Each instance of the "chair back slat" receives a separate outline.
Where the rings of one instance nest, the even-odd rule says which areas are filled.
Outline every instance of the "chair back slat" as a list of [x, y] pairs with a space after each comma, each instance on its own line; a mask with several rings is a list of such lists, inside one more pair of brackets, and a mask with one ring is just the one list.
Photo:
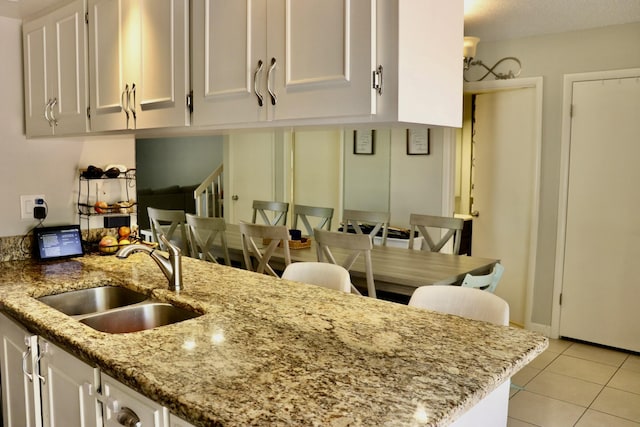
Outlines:
[[148, 207], [147, 210], [150, 222], [153, 240], [157, 242], [162, 250], [168, 250], [158, 236], [164, 235], [167, 239], [180, 248], [183, 254], [188, 255], [190, 252], [186, 229], [185, 210], [167, 210]]
[[[319, 207], [302, 205], [294, 205], [293, 210], [293, 228], [297, 229], [299, 220], [301, 221], [308, 236], [314, 236], [314, 228], [330, 230], [334, 209], [332, 208]], [[317, 217], [317, 223], [313, 226], [310, 221], [310, 217]]]
[[197, 258], [216, 263], [218, 263], [216, 252], [222, 251], [222, 258], [226, 265], [231, 265], [226, 236], [226, 224], [223, 218], [197, 216], [192, 214], [186, 214], [186, 219], [191, 252], [191, 257]]
[[362, 225], [369, 225], [374, 227], [369, 234], [373, 240], [382, 229], [382, 235], [381, 244], [386, 246], [388, 232], [389, 220], [390, 216], [388, 212], [363, 211], [361, 210], [349, 210], [345, 209], [343, 212], [343, 224], [342, 231], [346, 233], [348, 230], [349, 225], [351, 225], [357, 234], [363, 234]]
[[[258, 214], [265, 225], [286, 225], [287, 216], [289, 204], [285, 202], [265, 201], [254, 200], [252, 206], [253, 210], [252, 217], [252, 223], [257, 224]], [[269, 212], [273, 217], [269, 219]]]
[[[433, 252], [440, 252], [445, 245], [453, 238], [453, 253], [458, 254], [460, 247], [463, 225], [464, 227], [464, 220], [460, 218], [434, 216], [430, 215], [410, 214], [410, 228], [409, 249], [413, 249], [416, 229], [424, 239], [425, 244], [421, 249]], [[437, 228], [441, 233], [443, 229], [447, 231], [438, 240], [434, 240], [428, 230], [428, 228]]]
[[[375, 285], [373, 277], [373, 268], [371, 260], [371, 251], [373, 247], [371, 236], [367, 234], [361, 234], [334, 232], [319, 229], [315, 229], [314, 234], [316, 241], [317, 257], [319, 262], [328, 262], [342, 266], [349, 271], [361, 254], [364, 258], [367, 283], [368, 296], [375, 298], [376, 294]], [[342, 262], [337, 261], [334, 252], [331, 248], [341, 249], [343, 253]], [[359, 294], [360, 293], [352, 284], [352, 292]]]
[[[245, 265], [248, 270], [271, 275], [275, 277], [280, 277], [269, 263], [275, 252], [277, 247], [281, 244], [284, 253], [285, 263], [285, 267], [291, 263], [291, 259], [289, 245], [289, 233], [286, 226], [279, 226], [252, 224], [244, 222], [240, 222], [239, 224], [243, 254]], [[257, 266], [254, 266], [253, 259], [257, 259]]]

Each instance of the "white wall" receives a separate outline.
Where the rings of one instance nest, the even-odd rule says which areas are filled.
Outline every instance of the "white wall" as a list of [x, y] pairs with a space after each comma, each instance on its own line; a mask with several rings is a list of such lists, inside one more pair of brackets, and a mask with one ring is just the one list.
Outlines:
[[[514, 56], [519, 58], [524, 66], [520, 77], [544, 76], [543, 109], [543, 122], [541, 176], [540, 220], [538, 237], [537, 260], [532, 312], [532, 322], [544, 325], [550, 325], [552, 308], [554, 303], [552, 299], [555, 258], [558, 203], [558, 194], [560, 182], [560, 150], [562, 119], [563, 76], [566, 74], [640, 67], [640, 49], [637, 44], [640, 39], [640, 22], [591, 30], [495, 42], [480, 42], [476, 57], [489, 65], [506, 56]], [[603, 141], [603, 149], [606, 149], [607, 141]]]
[[24, 132], [21, 20], [0, 17], [0, 37], [3, 55], [0, 67], [0, 90], [3, 100], [0, 104], [0, 202], [0, 236], [15, 236], [24, 234], [38, 223], [33, 220], [21, 220], [20, 195], [44, 194], [50, 211], [44, 225], [64, 223], [78, 223], [77, 209], [78, 169], [92, 164], [102, 167], [110, 163], [124, 164], [133, 168], [135, 160], [133, 136], [41, 139], [26, 140]]

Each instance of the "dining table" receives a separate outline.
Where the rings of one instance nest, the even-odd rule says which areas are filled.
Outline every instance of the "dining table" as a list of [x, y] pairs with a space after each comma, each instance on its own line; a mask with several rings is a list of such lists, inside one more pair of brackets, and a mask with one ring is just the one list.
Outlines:
[[[463, 255], [458, 255], [414, 249], [410, 249], [374, 244], [371, 253], [373, 272], [376, 289], [383, 291], [405, 296], [411, 296], [416, 288], [427, 285], [452, 285], [461, 283], [466, 274], [476, 275], [489, 273], [493, 267], [500, 260]], [[228, 223], [226, 233], [227, 244], [231, 259], [236, 262], [243, 263], [242, 246], [239, 225]], [[296, 248], [290, 244], [291, 262], [311, 262], [318, 261], [316, 244], [313, 237], [306, 237], [312, 241], [308, 247]], [[364, 258], [360, 255], [350, 270], [351, 277], [356, 287], [366, 289], [366, 279]], [[272, 258], [278, 268], [284, 269], [284, 257], [283, 250], [278, 248]], [[332, 248], [332, 253], [339, 260], [349, 252], [338, 248]]]

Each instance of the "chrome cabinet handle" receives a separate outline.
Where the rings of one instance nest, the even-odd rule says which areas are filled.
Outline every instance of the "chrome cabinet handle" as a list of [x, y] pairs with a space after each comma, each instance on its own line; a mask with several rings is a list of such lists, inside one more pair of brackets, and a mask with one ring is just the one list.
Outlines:
[[[121, 95], [121, 106], [124, 112], [125, 112], [126, 120], [126, 127], [128, 130], [129, 116], [129, 87], [127, 83], [124, 90]], [[126, 102], [125, 104], [125, 100], [126, 98]]]
[[258, 84], [259, 76], [261, 73], [263, 69], [263, 61], [259, 59], [258, 64], [258, 65], [254, 73], [254, 93], [257, 97], [258, 101], [258, 104], [261, 108], [263, 105], [263, 95], [259, 92], [258, 88]]
[[31, 348], [30, 347], [26, 350], [28, 351], [23, 352], [22, 363], [22, 370], [25, 376], [32, 382], [33, 380], [33, 375], [27, 371], [27, 361], [26, 361], [31, 352]]
[[57, 104], [57, 97], [54, 97], [49, 107], [51, 120], [50, 122], [50, 126], [52, 122], [53, 124], [53, 126], [57, 126], [58, 122], [58, 121], [54, 114], [54, 108]]
[[49, 124], [50, 127], [51, 125], [51, 119], [49, 116], [49, 108], [51, 104], [52, 101], [51, 98], [49, 98], [45, 106], [44, 111], [44, 115], [45, 121], [46, 119]]
[[267, 87], [271, 100], [272, 105], [276, 106], [277, 102], [277, 97], [275, 93], [272, 88], [271, 83], [272, 80], [271, 75], [274, 70], [276, 66], [276, 60], [277, 59], [273, 58], [271, 60], [271, 64], [269, 70], [267, 74]]
[[129, 94], [129, 97], [133, 94], [133, 101], [130, 105], [129, 99], [128, 100], [127, 104], [133, 118], [133, 123], [134, 129], [136, 126], [137, 115], [136, 110], [136, 87], [135, 83], [132, 83], [131, 90]]
[[134, 411], [127, 407], [123, 407], [117, 412], [116, 419], [119, 424], [128, 427], [142, 427], [142, 423], [137, 415]]

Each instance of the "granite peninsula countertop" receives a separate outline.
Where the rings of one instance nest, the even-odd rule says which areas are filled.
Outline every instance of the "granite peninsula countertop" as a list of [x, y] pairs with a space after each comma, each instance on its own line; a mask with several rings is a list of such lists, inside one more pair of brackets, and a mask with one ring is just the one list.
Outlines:
[[[18, 261], [0, 263], [0, 302], [2, 310], [23, 325], [137, 391], [168, 408], [173, 413], [197, 426], [296, 425], [350, 426], [399, 425], [447, 426], [543, 351], [549, 340], [537, 333], [475, 321], [274, 278], [183, 257], [184, 290], [177, 294], [167, 290], [167, 281], [151, 258], [140, 252], [123, 261], [112, 256], [88, 256], [72, 260], [49, 263]], [[108, 284], [141, 290], [158, 299], [191, 308], [204, 314], [197, 318], [151, 330], [125, 334], [100, 333], [34, 299], [40, 296]]]

